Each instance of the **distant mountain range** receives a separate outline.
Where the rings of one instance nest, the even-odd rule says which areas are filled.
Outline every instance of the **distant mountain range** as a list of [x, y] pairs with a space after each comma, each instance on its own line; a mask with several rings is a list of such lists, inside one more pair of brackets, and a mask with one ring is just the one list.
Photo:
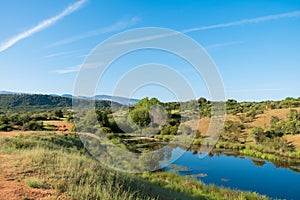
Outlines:
[[22, 94], [20, 93], [7, 91], [0, 91], [0, 94]]
[[[128, 105], [130, 106], [136, 104], [139, 100], [140, 99], [135, 99], [123, 97], [114, 96], [106, 95], [97, 95], [93, 97], [80, 97], [74, 96], [70, 94], [56, 95], [58, 94], [48, 94], [51, 96], [55, 96], [53, 97], [59, 96], [67, 98], [77, 98], [91, 100], [107, 101], [111, 101], [124, 105]], [[27, 94], [25, 93], [16, 92], [4, 91], [0, 91], [0, 94]]]

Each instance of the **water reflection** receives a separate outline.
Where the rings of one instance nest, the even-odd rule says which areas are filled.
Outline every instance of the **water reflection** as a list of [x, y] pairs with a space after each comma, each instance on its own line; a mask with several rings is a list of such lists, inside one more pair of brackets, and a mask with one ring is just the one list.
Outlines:
[[187, 151], [180, 148], [173, 148], [172, 155], [182, 151], [186, 152], [182, 156], [171, 165], [165, 168], [165, 170], [174, 172], [180, 175], [189, 177], [208, 184], [215, 184], [215, 185], [250, 191], [254, 191], [274, 198], [291, 199], [300, 199], [299, 187], [300, 181], [300, 165], [296, 165], [286, 169], [286, 164], [275, 164], [262, 160], [254, 158], [249, 158], [239, 155], [235, 152], [210, 152], [206, 158], [200, 160], [199, 154], [204, 154], [196, 149], [190, 149]]

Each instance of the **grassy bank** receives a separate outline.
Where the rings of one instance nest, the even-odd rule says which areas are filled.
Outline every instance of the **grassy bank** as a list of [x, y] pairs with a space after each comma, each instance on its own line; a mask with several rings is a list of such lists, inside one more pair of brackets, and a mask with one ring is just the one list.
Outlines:
[[298, 151], [293, 152], [285, 151], [277, 151], [267, 146], [259, 145], [241, 144], [226, 142], [217, 142], [215, 150], [219, 150], [230, 149], [242, 155], [249, 156], [265, 160], [268, 160], [275, 163], [280, 163], [288, 165], [294, 163], [300, 159], [300, 152]]
[[22, 173], [17, 173], [15, 179], [19, 179], [30, 187], [55, 190], [62, 195], [66, 195], [72, 199], [268, 199], [255, 193], [238, 191], [212, 186], [205, 185], [195, 180], [170, 173], [165, 172], [161, 172], [146, 173], [138, 175], [122, 173], [103, 167], [85, 151], [79, 139], [76, 135], [60, 135], [48, 133], [34, 135], [23, 135], [11, 137], [0, 138], [0, 150], [2, 154], [8, 154], [15, 157], [14, 163]]

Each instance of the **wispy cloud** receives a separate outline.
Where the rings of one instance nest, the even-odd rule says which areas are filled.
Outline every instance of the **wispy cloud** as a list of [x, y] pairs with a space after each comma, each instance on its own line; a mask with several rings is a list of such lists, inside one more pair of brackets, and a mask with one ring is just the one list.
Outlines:
[[81, 8], [87, 0], [80, 0], [76, 2], [67, 7], [67, 8], [57, 15], [53, 17], [43, 21], [37, 25], [13, 37], [0, 45], [0, 52], [2, 52], [10, 47], [19, 41], [28, 37], [29, 37], [34, 34], [43, 30], [48, 27], [52, 25], [61, 19], [75, 11]]
[[67, 74], [77, 72], [81, 71], [80, 70], [80, 65], [75, 65], [77, 66], [68, 67], [64, 69], [62, 69], [51, 71], [58, 74]]
[[109, 26], [99, 29], [87, 32], [82, 34], [58, 41], [47, 46], [48, 47], [52, 47], [66, 44], [70, 43], [87, 38], [103, 34], [111, 32], [113, 32], [128, 28], [128, 27], [133, 26], [140, 22], [140, 18], [138, 17], [134, 17], [128, 20], [121, 20]]
[[265, 16], [261, 17], [247, 19], [236, 21], [218, 24], [207, 26], [198, 27], [184, 30], [181, 32], [186, 33], [190, 32], [199, 31], [213, 29], [229, 27], [238, 26], [249, 24], [259, 23], [269, 21], [277, 20], [286, 18], [299, 17], [300, 15], [300, 11], [293, 11], [295, 12], [290, 12], [272, 15]]
[[[237, 21], [230, 22], [211, 25], [198, 27], [187, 29], [180, 31], [182, 33], [187, 33], [206, 30], [224, 28], [230, 27], [239, 26], [250, 24], [260, 23], [269, 21], [273, 21], [286, 18], [292, 18], [299, 17], [300, 15], [300, 10], [296, 11], [266, 16], [254, 18], [245, 19]], [[154, 35], [143, 37], [126, 40], [114, 43], [113, 46], [122, 45], [152, 40], [173, 36], [178, 34], [180, 33], [176, 33], [172, 34], [162, 34]]]
[[[45, 58], [49, 58], [63, 56], [71, 56], [73, 55], [85, 53], [84, 55], [87, 55], [85, 54], [89, 52], [88, 51], [92, 50], [87, 48], [85, 49], [83, 49], [71, 51], [67, 51], [61, 52], [50, 54], [46, 56], [45, 57]], [[81, 56], [80, 54], [79, 56]]]
[[69, 67], [67, 67], [65, 68], [52, 71], [53, 73], [62, 74], [66, 74], [78, 72], [82, 69], [85, 70], [94, 69], [101, 66], [101, 65], [106, 64], [100, 61], [98, 62], [91, 62], [82, 64]]
[[214, 49], [224, 47], [235, 45], [243, 44], [245, 42], [239, 41], [231, 41], [233, 42], [219, 43], [206, 46], [206, 49]]

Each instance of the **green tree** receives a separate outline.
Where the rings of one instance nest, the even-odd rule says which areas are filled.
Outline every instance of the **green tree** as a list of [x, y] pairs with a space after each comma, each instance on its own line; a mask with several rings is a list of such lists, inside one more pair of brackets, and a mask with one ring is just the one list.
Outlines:
[[25, 123], [23, 127], [23, 130], [30, 130], [34, 131], [43, 130], [43, 124], [44, 123], [35, 121], [32, 121]]
[[262, 143], [266, 138], [263, 128], [259, 127], [255, 127], [251, 130], [250, 134], [253, 138], [256, 143]]
[[133, 121], [138, 125], [140, 130], [140, 134], [142, 134], [142, 128], [150, 124], [151, 120], [150, 115], [149, 117], [149, 113], [147, 109], [148, 108], [136, 108], [130, 112], [130, 116]]
[[58, 109], [60, 110], [55, 110], [54, 113], [55, 117], [62, 118], [63, 118], [63, 114], [62, 110]]
[[299, 119], [299, 115], [297, 110], [293, 109], [291, 109], [289, 114], [288, 115], [288, 120], [291, 121], [297, 121]]

